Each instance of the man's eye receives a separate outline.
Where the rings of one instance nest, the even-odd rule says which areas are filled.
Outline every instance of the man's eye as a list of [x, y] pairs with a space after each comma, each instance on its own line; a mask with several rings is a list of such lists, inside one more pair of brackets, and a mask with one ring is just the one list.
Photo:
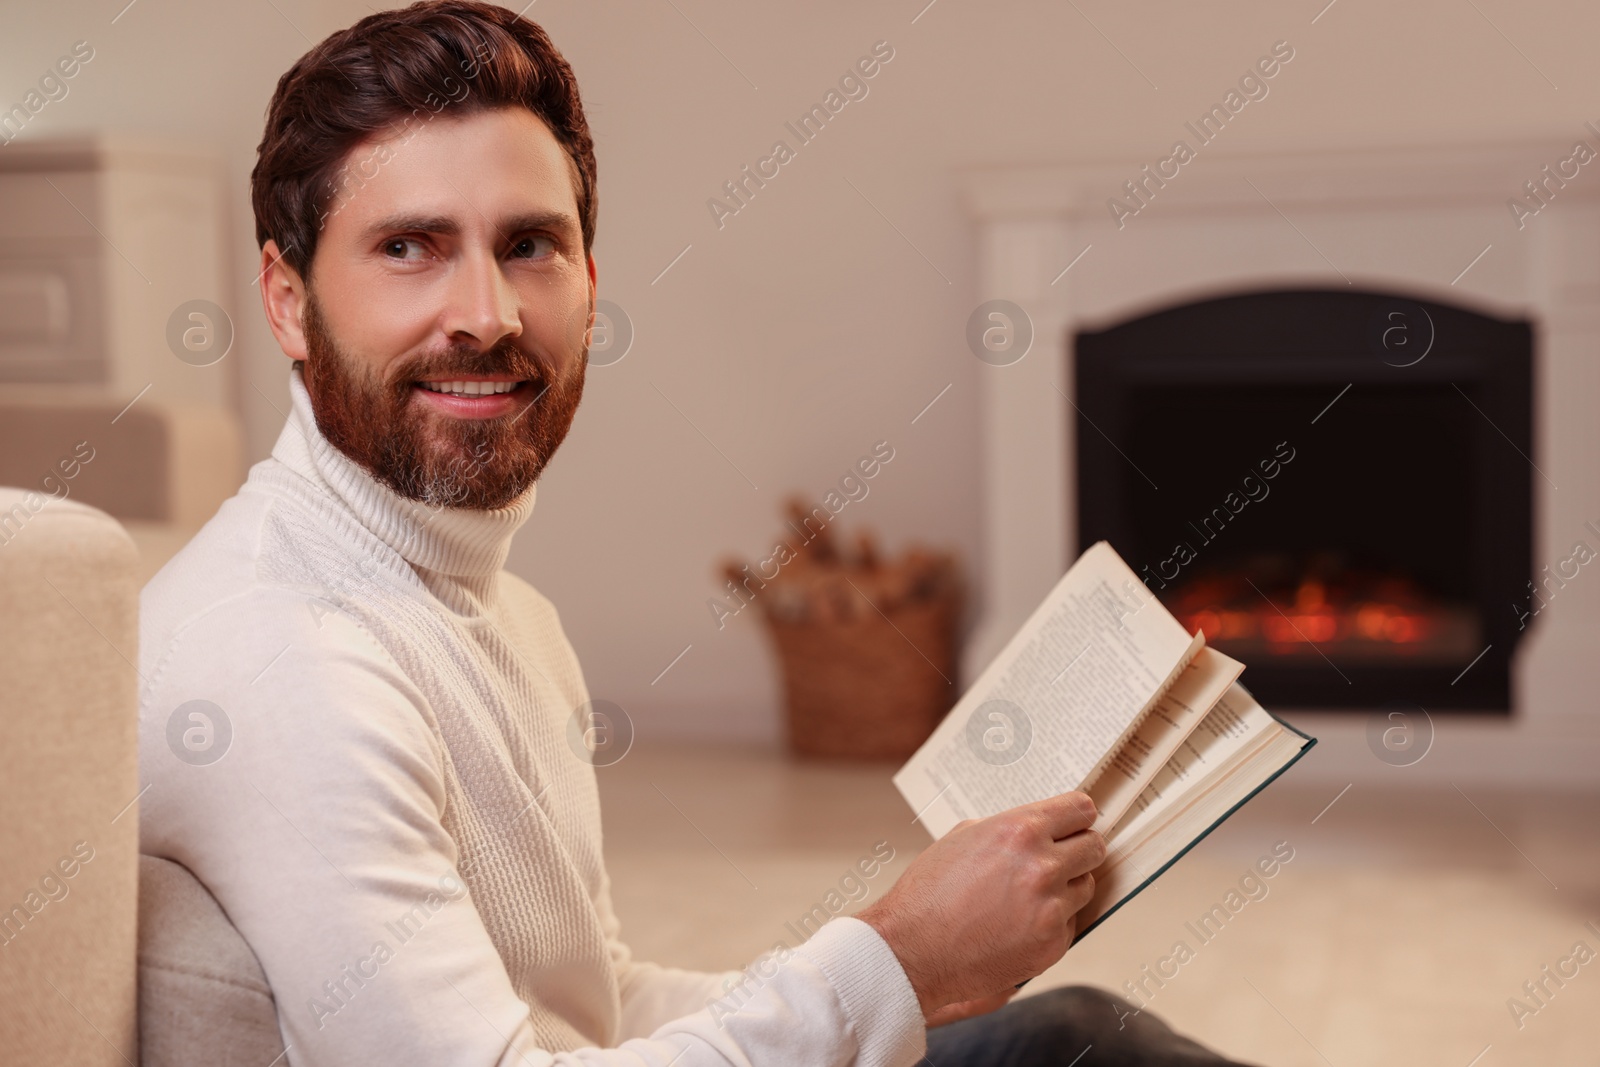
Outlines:
[[521, 258], [538, 258], [552, 253], [555, 248], [555, 242], [552, 238], [545, 236], [530, 235], [520, 239], [512, 248], [512, 255]]
[[416, 258], [406, 256], [406, 250], [413, 247], [421, 251], [421, 242], [415, 239], [405, 238], [395, 238], [386, 242], [383, 249], [386, 254], [394, 258]]

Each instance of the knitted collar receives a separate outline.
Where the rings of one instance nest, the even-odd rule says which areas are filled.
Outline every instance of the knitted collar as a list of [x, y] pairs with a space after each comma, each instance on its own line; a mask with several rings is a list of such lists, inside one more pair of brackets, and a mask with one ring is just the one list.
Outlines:
[[532, 484], [518, 499], [500, 509], [435, 508], [404, 498], [380, 482], [326, 439], [318, 428], [302, 375], [302, 365], [296, 360], [290, 374], [292, 409], [271, 456], [325, 491], [358, 522], [402, 556], [411, 566], [463, 578], [488, 578], [503, 569], [513, 535], [531, 517], [537, 486]]

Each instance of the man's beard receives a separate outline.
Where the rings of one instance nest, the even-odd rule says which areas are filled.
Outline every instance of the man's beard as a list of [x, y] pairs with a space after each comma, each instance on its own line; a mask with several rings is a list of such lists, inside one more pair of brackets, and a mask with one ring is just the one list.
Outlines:
[[[303, 377], [319, 430], [328, 441], [397, 494], [429, 506], [486, 510], [504, 507], [518, 498], [538, 479], [568, 431], [581, 398], [586, 366], [587, 343], [581, 342], [563, 378], [550, 358], [516, 348], [509, 337], [488, 351], [459, 346], [401, 363], [392, 382], [377, 380], [334, 342], [314, 295], [308, 295], [303, 326], [308, 350]], [[530, 390], [533, 397], [513, 414], [484, 419], [457, 418], [423, 410], [428, 401], [414, 395], [418, 379], [451, 380], [491, 375], [510, 375], [524, 382], [516, 391], [519, 396]]]

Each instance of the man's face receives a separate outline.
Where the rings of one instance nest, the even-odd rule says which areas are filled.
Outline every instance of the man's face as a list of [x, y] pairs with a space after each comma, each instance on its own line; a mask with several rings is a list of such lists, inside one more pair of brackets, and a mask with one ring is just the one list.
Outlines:
[[[523, 108], [505, 108], [454, 118], [446, 112], [387, 141], [371, 140], [349, 153], [352, 177], [329, 206], [301, 307], [301, 344], [288, 324], [273, 322], [288, 355], [305, 360], [305, 382], [320, 430], [333, 444], [400, 495], [431, 505], [493, 509], [512, 502], [536, 480], [563, 439], [581, 398], [594, 289], [593, 262], [585, 256], [572, 173], [566, 154], [542, 120]], [[280, 282], [267, 301], [290, 313], [294, 302]], [[381, 165], [355, 169], [379, 144]]]

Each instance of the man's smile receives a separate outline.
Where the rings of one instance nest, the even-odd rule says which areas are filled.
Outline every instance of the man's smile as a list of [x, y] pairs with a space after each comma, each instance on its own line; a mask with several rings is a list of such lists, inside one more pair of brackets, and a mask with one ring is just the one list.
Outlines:
[[490, 418], [512, 412], [532, 397], [534, 382], [500, 375], [421, 380], [413, 384], [413, 391], [421, 396], [422, 401], [444, 414], [459, 418]]

